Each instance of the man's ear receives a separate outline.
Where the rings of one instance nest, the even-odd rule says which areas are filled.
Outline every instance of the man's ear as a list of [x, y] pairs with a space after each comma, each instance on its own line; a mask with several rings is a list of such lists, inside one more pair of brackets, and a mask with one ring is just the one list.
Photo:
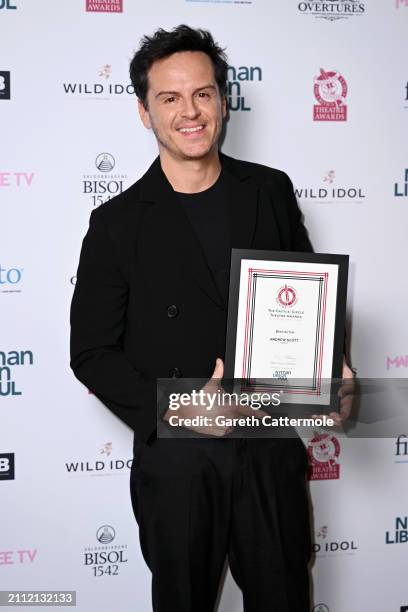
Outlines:
[[147, 129], [151, 129], [151, 125], [149, 113], [148, 111], [140, 100], [138, 98], [138, 109], [141, 120], [143, 124]]
[[221, 104], [222, 110], [222, 118], [225, 119], [227, 115], [227, 100], [225, 94], [222, 98]]

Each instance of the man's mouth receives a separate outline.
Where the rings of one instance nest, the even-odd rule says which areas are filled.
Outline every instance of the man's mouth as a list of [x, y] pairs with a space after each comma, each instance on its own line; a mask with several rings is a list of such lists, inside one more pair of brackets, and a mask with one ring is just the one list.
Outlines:
[[191, 134], [199, 132], [203, 130], [205, 126], [204, 124], [192, 127], [185, 127], [177, 128], [178, 131], [185, 134]]

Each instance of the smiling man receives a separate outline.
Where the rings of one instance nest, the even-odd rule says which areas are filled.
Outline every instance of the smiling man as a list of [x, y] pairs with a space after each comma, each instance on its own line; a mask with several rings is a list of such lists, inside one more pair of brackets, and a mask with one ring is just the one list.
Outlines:
[[[209, 33], [182, 25], [169, 32], [159, 29], [153, 36], [144, 38], [130, 65], [130, 76], [136, 92], [140, 117], [145, 127], [154, 131], [160, 153], [143, 177], [130, 188], [92, 212], [89, 228], [83, 242], [71, 310], [71, 365], [75, 374], [101, 401], [134, 430], [134, 457], [131, 474], [131, 495], [143, 556], [151, 571], [154, 612], [213, 612], [225, 560], [242, 591], [245, 612], [306, 612], [310, 609], [308, 563], [311, 551], [308, 504], [305, 482], [308, 456], [300, 439], [229, 439], [230, 421], [213, 418], [206, 437], [195, 435], [203, 429], [191, 426], [193, 436], [179, 439], [156, 438], [156, 378], [210, 378], [206, 389], [215, 391], [223, 373], [231, 247], [309, 252], [311, 248], [288, 176], [278, 170], [228, 157], [219, 151], [219, 139], [226, 112], [227, 57]], [[192, 424], [192, 417], [209, 415], [206, 409], [184, 403], [177, 415]], [[232, 419], [247, 413], [234, 404], [225, 412]], [[171, 412], [165, 406], [164, 420], [168, 422]]]

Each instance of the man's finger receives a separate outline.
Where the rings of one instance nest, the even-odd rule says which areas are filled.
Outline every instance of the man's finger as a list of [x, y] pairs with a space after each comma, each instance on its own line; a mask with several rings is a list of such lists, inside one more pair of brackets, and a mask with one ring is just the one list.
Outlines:
[[213, 373], [211, 377], [213, 379], [222, 379], [224, 374], [224, 366], [223, 361], [221, 358], [217, 358], [216, 361], [215, 367]]

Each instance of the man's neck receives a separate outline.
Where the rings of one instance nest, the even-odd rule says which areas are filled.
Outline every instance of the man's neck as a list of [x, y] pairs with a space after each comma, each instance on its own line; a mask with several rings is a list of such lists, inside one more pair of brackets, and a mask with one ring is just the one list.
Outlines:
[[162, 169], [168, 180], [175, 191], [183, 193], [197, 193], [205, 190], [211, 187], [219, 177], [221, 169], [221, 165], [217, 149], [211, 156], [202, 159], [192, 160], [176, 160], [167, 155], [160, 153], [160, 160]]

